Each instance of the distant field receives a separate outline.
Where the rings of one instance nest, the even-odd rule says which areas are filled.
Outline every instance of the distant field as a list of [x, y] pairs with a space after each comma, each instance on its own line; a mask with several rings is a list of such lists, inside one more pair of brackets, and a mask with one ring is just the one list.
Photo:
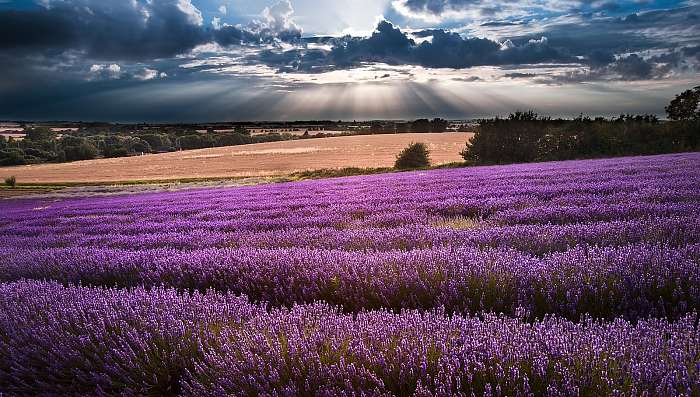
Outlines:
[[392, 167], [397, 153], [411, 142], [421, 141], [428, 144], [434, 164], [462, 161], [459, 154], [472, 133], [444, 133], [439, 134], [403, 134], [339, 137], [279, 142], [195, 150], [127, 158], [105, 159], [58, 164], [47, 164], [0, 168], [0, 179], [14, 174], [20, 183], [46, 183], [115, 182], [120, 181], [228, 177], [284, 175], [299, 171], [329, 168], [362, 167]]

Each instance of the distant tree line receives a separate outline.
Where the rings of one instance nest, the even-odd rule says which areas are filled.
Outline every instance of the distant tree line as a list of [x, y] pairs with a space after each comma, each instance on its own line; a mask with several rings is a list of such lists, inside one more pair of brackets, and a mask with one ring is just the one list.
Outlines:
[[370, 129], [369, 133], [375, 134], [396, 133], [440, 133], [448, 131], [449, 123], [447, 120], [440, 118], [431, 119], [419, 119], [408, 122], [376, 121], [370, 123]]
[[225, 146], [286, 140], [293, 137], [281, 134], [271, 134], [251, 136], [242, 128], [230, 133], [199, 132], [187, 129], [158, 132], [126, 133], [96, 132], [93, 127], [82, 131], [76, 131], [60, 137], [49, 128], [31, 128], [25, 129], [26, 136], [22, 140], [0, 136], [0, 166], [22, 165], [49, 162], [65, 162], [94, 159], [99, 157], [110, 158], [122, 157], [152, 153], [157, 153]]
[[697, 107], [700, 102], [700, 86], [677, 96], [666, 109], [670, 121], [661, 122], [657, 117], [649, 115], [636, 116], [624, 115], [612, 119], [581, 117], [570, 120], [542, 117], [531, 111], [514, 113], [505, 118], [481, 120], [474, 136], [468, 143], [462, 155], [466, 162], [473, 165], [501, 164], [633, 155], [647, 155], [700, 150], [700, 112]]
[[370, 123], [365, 127], [339, 134], [320, 131], [312, 131], [300, 136], [287, 133], [271, 133], [252, 136], [244, 126], [238, 125], [231, 132], [217, 132], [210, 128], [205, 131], [199, 131], [187, 126], [166, 126], [150, 130], [142, 129], [132, 132], [118, 132], [117, 127], [107, 124], [87, 124], [78, 130], [60, 135], [48, 128], [25, 128], [26, 136], [22, 140], [0, 136], [0, 166], [22, 165], [49, 162], [66, 162], [99, 158], [114, 158], [145, 154], [228, 146], [299, 139], [324, 138], [322, 137], [407, 132], [446, 132], [449, 122], [440, 118], [430, 119], [421, 119], [410, 122], [379, 121]]

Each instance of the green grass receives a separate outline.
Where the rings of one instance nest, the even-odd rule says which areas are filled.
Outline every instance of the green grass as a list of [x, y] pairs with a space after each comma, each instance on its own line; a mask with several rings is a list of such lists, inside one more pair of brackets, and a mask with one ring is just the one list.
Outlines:
[[[184, 178], [141, 180], [108, 181], [98, 182], [51, 182], [38, 184], [17, 182], [17, 188], [54, 188], [81, 187], [121, 186], [148, 185], [207, 182], [226, 181], [241, 181], [249, 179], [254, 180], [263, 180], [271, 182], [281, 182], [293, 180], [293, 179], [286, 177], [271, 176], [267, 177], [231, 177]], [[11, 188], [6, 185], [0, 185], [0, 188]]]
[[[181, 178], [146, 180], [132, 180], [97, 182], [64, 182], [42, 183], [37, 184], [18, 181], [15, 189], [58, 189], [72, 187], [130, 186], [141, 185], [150, 185], [228, 181], [242, 181], [250, 180], [252, 184], [291, 182], [305, 180], [334, 178], [352, 176], [413, 171], [415, 170], [399, 170], [387, 167], [371, 168], [366, 168], [348, 167], [350, 168], [309, 170], [283, 175], [254, 177], [248, 176], [209, 177], [193, 178]], [[422, 168], [416, 170], [426, 170], [466, 167], [466, 163], [450, 163]], [[9, 185], [0, 185], [0, 189], [11, 189]]]
[[355, 167], [336, 169], [323, 169], [298, 172], [291, 174], [290, 177], [296, 180], [315, 179], [320, 179], [364, 175], [368, 175], [388, 173], [407, 172], [413, 171], [458, 168], [467, 167], [466, 163], [455, 162], [433, 166], [414, 169], [408, 169], [402, 170], [394, 168], [385, 167], [375, 168], [359, 168]]
[[15, 187], [4, 184], [0, 184], [0, 190], [20, 190], [41, 189], [60, 189], [66, 186], [49, 185], [45, 184], [20, 184], [18, 183]]

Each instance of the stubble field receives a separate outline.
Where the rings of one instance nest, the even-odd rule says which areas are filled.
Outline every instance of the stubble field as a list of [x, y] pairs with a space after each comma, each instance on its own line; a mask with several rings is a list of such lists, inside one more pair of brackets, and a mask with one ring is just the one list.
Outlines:
[[472, 133], [443, 133], [439, 134], [400, 134], [340, 137], [289, 141], [185, 151], [171, 153], [124, 158], [104, 159], [57, 164], [47, 164], [0, 168], [0, 179], [14, 175], [20, 183], [71, 183], [139, 181], [199, 178], [281, 176], [300, 171], [334, 168], [356, 167], [367, 168], [393, 166], [396, 155], [411, 142], [425, 142], [429, 146], [434, 164], [440, 164], [461, 161], [460, 153]]

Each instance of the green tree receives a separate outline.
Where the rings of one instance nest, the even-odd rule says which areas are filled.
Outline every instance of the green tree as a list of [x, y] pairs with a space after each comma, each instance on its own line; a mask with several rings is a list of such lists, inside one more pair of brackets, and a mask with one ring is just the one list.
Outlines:
[[214, 146], [209, 134], [192, 134], [190, 135], [181, 136], [178, 140], [178, 145], [181, 149], [186, 150], [205, 148]]
[[65, 135], [67, 136], [63, 136], [60, 140], [60, 143], [62, 147], [77, 146], [81, 144], [85, 141], [85, 138], [69, 135]]
[[37, 127], [35, 128], [31, 128], [25, 129], [26, 139], [37, 142], [42, 141], [50, 141], [55, 139], [56, 135], [51, 129], [43, 127]]
[[150, 144], [146, 141], [135, 137], [130, 139], [129, 144], [129, 150], [134, 153], [148, 153], [152, 151]]
[[419, 142], [417, 143], [412, 143], [401, 152], [397, 157], [395, 164], [395, 168], [400, 169], [412, 169], [426, 167], [430, 166], [430, 162], [429, 151], [427, 147], [424, 143]]
[[675, 97], [665, 109], [670, 120], [687, 120], [700, 119], [700, 111], [698, 107], [700, 103], [700, 85], [690, 90], [687, 90]]
[[24, 156], [24, 151], [20, 149], [16, 148], [11, 148], [0, 151], [0, 165], [5, 166], [22, 165], [26, 164], [26, 160]]
[[410, 131], [416, 133], [427, 133], [432, 131], [433, 126], [429, 119], [419, 119], [410, 123]]
[[250, 136], [250, 131], [244, 127], [242, 126], [236, 126], [234, 130], [234, 132], [238, 134]]
[[129, 151], [125, 147], [119, 146], [108, 146], [104, 148], [103, 153], [105, 157], [110, 158], [126, 157], [129, 155]]
[[152, 150], [158, 151], [162, 150], [166, 150], [172, 146], [172, 143], [168, 135], [162, 134], [143, 134], [136, 136], [139, 138], [147, 142], [150, 146]]
[[537, 157], [538, 151], [542, 138], [547, 134], [546, 127], [552, 124], [551, 119], [544, 117], [540, 117], [532, 111], [526, 112], [517, 112], [510, 115], [507, 119], [497, 118], [490, 120], [482, 120], [474, 135], [469, 141], [466, 148], [461, 153], [462, 157], [470, 164], [501, 164], [527, 162], [534, 161]]
[[446, 131], [449, 125], [449, 123], [445, 120], [440, 118], [436, 118], [431, 121], [431, 132], [437, 133], [441, 133]]
[[87, 160], [94, 159], [98, 153], [98, 149], [91, 143], [86, 140], [79, 144], [74, 146], [70, 146], [64, 147], [65, 157], [65, 161], [74, 161]]
[[215, 135], [215, 142], [216, 146], [232, 146], [246, 144], [254, 142], [250, 135], [244, 135], [237, 133], [231, 134], [225, 134]]

